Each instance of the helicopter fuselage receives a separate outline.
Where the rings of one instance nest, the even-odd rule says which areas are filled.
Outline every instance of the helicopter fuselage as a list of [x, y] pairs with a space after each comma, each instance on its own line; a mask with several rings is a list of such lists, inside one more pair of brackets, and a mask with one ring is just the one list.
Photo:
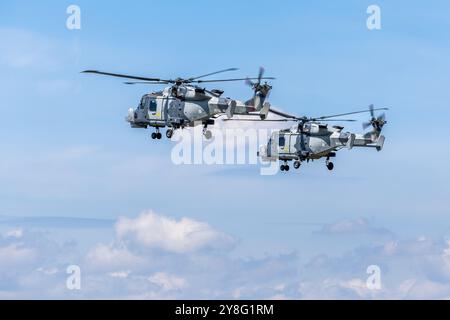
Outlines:
[[343, 127], [335, 126], [330, 128], [327, 124], [319, 123], [306, 123], [300, 130], [297, 125], [292, 128], [279, 131], [273, 133], [267, 144], [260, 147], [259, 155], [263, 161], [296, 161], [300, 162], [319, 159], [324, 157], [328, 160], [336, 155], [336, 151], [345, 147], [351, 149], [354, 147], [374, 147], [379, 151], [383, 148], [384, 136], [371, 134], [356, 134], [348, 132], [342, 132]]
[[183, 86], [179, 87], [168, 87], [164, 91], [147, 94], [143, 96], [139, 105], [137, 108], [130, 108], [126, 119], [133, 128], [145, 128], [149, 127], [162, 128], [167, 127], [177, 129], [179, 128], [190, 127], [201, 124], [206, 126], [214, 123], [214, 118], [224, 114], [231, 116], [235, 114], [247, 114], [255, 109], [245, 105], [243, 102], [227, 98], [223, 98], [218, 95], [214, 96], [206, 93], [203, 89], [197, 88]]
[[[81, 73], [101, 75], [131, 80], [124, 83], [130, 85], [139, 84], [158, 85], [165, 84], [170, 85], [162, 91], [144, 95], [138, 107], [129, 109], [126, 119], [133, 128], [141, 128], [156, 127], [156, 132], [152, 133], [152, 139], [161, 139], [160, 128], [169, 127], [165, 134], [170, 140], [175, 129], [202, 124], [204, 126], [203, 131], [208, 140], [212, 133], [208, 130], [206, 126], [214, 124], [216, 118], [224, 114], [230, 119], [235, 114], [247, 114], [253, 111], [260, 111], [261, 120], [266, 118], [271, 105], [265, 101], [272, 87], [266, 82], [262, 85], [262, 80], [276, 79], [272, 77], [264, 77], [264, 69], [261, 67], [257, 78], [242, 78], [205, 80], [204, 78], [226, 72], [239, 70], [235, 68], [229, 68], [195, 77], [168, 79], [138, 76], [94, 70], [86, 70]], [[251, 86], [254, 92], [253, 98], [244, 103], [236, 100], [220, 97], [225, 91], [215, 89], [210, 91], [198, 85], [205, 83], [231, 82], [244, 81]]]

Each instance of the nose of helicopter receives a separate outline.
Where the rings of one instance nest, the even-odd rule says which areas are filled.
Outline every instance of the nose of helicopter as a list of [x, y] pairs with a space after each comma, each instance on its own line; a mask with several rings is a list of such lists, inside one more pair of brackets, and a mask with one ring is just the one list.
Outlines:
[[134, 122], [135, 118], [135, 112], [133, 108], [129, 108], [128, 111], [127, 116], [125, 118], [126, 121], [130, 123]]

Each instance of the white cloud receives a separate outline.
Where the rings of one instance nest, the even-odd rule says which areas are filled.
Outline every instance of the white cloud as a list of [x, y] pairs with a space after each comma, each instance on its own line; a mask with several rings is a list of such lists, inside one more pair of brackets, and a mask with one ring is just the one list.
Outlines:
[[20, 244], [11, 244], [4, 247], [0, 247], [0, 268], [10, 267], [14, 267], [18, 265], [25, 265], [32, 262], [36, 257], [36, 253], [33, 249], [25, 247]]
[[179, 290], [184, 288], [187, 284], [186, 280], [183, 278], [168, 274], [164, 272], [158, 272], [149, 277], [149, 281], [163, 288], [163, 290]]
[[[77, 252], [77, 248], [64, 246], [48, 233], [36, 233], [23, 229], [21, 237], [0, 238], [0, 285], [2, 289], [0, 297], [17, 298], [58, 298], [175, 299], [388, 299], [395, 299], [437, 299], [450, 297], [450, 274], [449, 269], [450, 243], [446, 240], [434, 240], [428, 237], [417, 237], [411, 240], [393, 239], [378, 240], [376, 245], [357, 246], [346, 252], [332, 256], [322, 254], [308, 261], [296, 253], [280, 255], [273, 253], [258, 259], [250, 257], [230, 257], [229, 252], [204, 250], [206, 241], [217, 242], [224, 234], [206, 224], [190, 219], [175, 220], [148, 212], [134, 219], [120, 218], [116, 226], [117, 236], [107, 244], [88, 245], [86, 252]], [[64, 270], [68, 264], [79, 264], [82, 271], [83, 290], [75, 295], [65, 289], [66, 274]], [[366, 287], [367, 265], [378, 264], [381, 270], [382, 289], [373, 291]], [[192, 240], [196, 244], [187, 247], [179, 242]], [[192, 230], [205, 234], [198, 238], [191, 236]], [[158, 233], [149, 238], [143, 235], [156, 229]]]
[[427, 280], [421, 281], [416, 281], [406, 293], [402, 298], [411, 299], [449, 299], [450, 295], [450, 287], [448, 283], [441, 283], [433, 281]]
[[50, 268], [46, 269], [46, 268], [41, 267], [36, 270], [39, 272], [41, 272], [46, 275], [54, 275], [58, 273], [59, 272], [58, 268]]
[[150, 211], [142, 214], [138, 217], [134, 219], [123, 217], [119, 219], [116, 225], [116, 230], [117, 234], [120, 239], [129, 239], [139, 245], [150, 248], [155, 248], [174, 253], [186, 253], [193, 252], [204, 249], [229, 249], [234, 245], [235, 241], [232, 237], [211, 227], [206, 223], [183, 217], [180, 221], [154, 213]]
[[117, 278], [124, 278], [122, 279], [128, 278], [129, 274], [130, 276], [131, 271], [118, 271], [116, 272], [111, 272], [108, 274], [110, 277]]
[[320, 233], [333, 235], [354, 234], [379, 234], [389, 235], [392, 233], [386, 229], [373, 226], [371, 222], [364, 218], [360, 218], [356, 219], [344, 219], [336, 221], [330, 224], [326, 224], [322, 229]]
[[21, 229], [13, 229], [11, 230], [10, 230], [5, 233], [5, 237], [8, 238], [17, 238], [17, 239], [22, 237], [23, 235], [23, 230]]
[[126, 247], [116, 246], [112, 244], [110, 245], [99, 244], [92, 248], [87, 254], [86, 258], [88, 265], [97, 269], [114, 269], [126, 267], [135, 267], [145, 263], [145, 258], [137, 256], [130, 252]]

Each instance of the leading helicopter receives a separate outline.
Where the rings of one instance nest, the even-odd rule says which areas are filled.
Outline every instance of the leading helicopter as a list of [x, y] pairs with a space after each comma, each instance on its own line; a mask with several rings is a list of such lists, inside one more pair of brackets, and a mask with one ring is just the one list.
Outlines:
[[[283, 118], [282, 119], [268, 120], [264, 121], [294, 121], [298, 123], [290, 128], [274, 132], [271, 136], [267, 144], [260, 147], [258, 154], [264, 162], [282, 161], [281, 171], [289, 171], [288, 161], [294, 161], [293, 165], [295, 169], [299, 169], [303, 161], [307, 162], [316, 160], [322, 158], [326, 158], [326, 166], [331, 172], [334, 168], [334, 164], [329, 159], [336, 157], [336, 152], [345, 147], [350, 150], [355, 147], [363, 147], [374, 148], [378, 151], [381, 151], [384, 145], [385, 138], [381, 133], [383, 126], [387, 123], [386, 118], [384, 113], [379, 116], [375, 116], [375, 111], [382, 110], [388, 110], [388, 108], [375, 108], [372, 104], [368, 110], [358, 111], [314, 118], [303, 117], [299, 117], [282, 112], [272, 108], [269, 111]], [[372, 131], [361, 134], [357, 134], [349, 132], [343, 132], [344, 127], [336, 125], [331, 127], [325, 122], [334, 121], [352, 122], [356, 120], [348, 119], [333, 119], [338, 117], [364, 113], [368, 112], [372, 115], [370, 121], [363, 123], [363, 130], [372, 127]], [[253, 121], [246, 118], [244, 121]]]
[[[266, 82], [262, 84], [262, 80], [273, 80], [273, 77], [264, 77], [264, 69], [261, 67], [257, 78], [239, 78], [204, 80], [204, 78], [221, 73], [239, 70], [235, 67], [189, 78], [163, 79], [137, 76], [91, 70], [86, 70], [81, 73], [102, 75], [133, 80], [138, 80], [133, 82], [124, 82], [129, 85], [138, 84], [155, 85], [164, 84], [168, 85], [164, 90], [143, 95], [137, 108], [130, 108], [126, 119], [133, 128], [144, 128], [153, 127], [157, 130], [151, 134], [152, 139], [162, 139], [160, 129], [167, 127], [166, 135], [169, 139], [173, 136], [174, 130], [187, 127], [192, 127], [199, 124], [203, 125], [203, 133], [208, 140], [212, 137], [211, 131], [207, 130], [208, 125], [213, 125], [218, 117], [225, 115], [230, 119], [235, 114], [243, 115], [258, 112], [261, 119], [265, 119], [271, 106], [266, 100], [272, 87]], [[217, 89], [209, 90], [199, 86], [200, 84], [224, 82], [231, 82], [234, 81], [244, 81], [253, 88], [254, 96], [246, 102], [222, 97], [224, 91]]]

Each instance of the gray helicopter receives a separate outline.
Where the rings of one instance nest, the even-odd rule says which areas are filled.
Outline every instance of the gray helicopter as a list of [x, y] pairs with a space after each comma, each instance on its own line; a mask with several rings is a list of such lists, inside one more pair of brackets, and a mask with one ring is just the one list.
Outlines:
[[[264, 162], [282, 161], [281, 171], [289, 171], [288, 161], [294, 161], [293, 165], [295, 169], [299, 169], [303, 161], [307, 162], [322, 158], [326, 158], [326, 166], [331, 172], [334, 168], [334, 164], [329, 159], [336, 157], [336, 152], [342, 148], [346, 148], [350, 150], [354, 147], [365, 147], [374, 148], [378, 151], [382, 150], [384, 144], [385, 138], [381, 133], [383, 126], [387, 123], [384, 113], [377, 117], [375, 115], [375, 111], [382, 110], [389, 110], [386, 108], [375, 108], [372, 104], [369, 109], [360, 111], [333, 115], [314, 118], [298, 117], [273, 109], [269, 111], [285, 119], [271, 120], [264, 121], [294, 121], [298, 123], [290, 128], [274, 132], [271, 136], [267, 144], [260, 147], [258, 154]], [[361, 134], [357, 134], [348, 132], [343, 132], [344, 127], [336, 125], [331, 127], [325, 122], [332, 121], [356, 121], [351, 119], [334, 119], [332, 118], [362, 113], [370, 112], [371, 118], [370, 122], [363, 123], [364, 130], [371, 126], [373, 128], [371, 132]]]
[[[96, 74], [128, 79], [139, 81], [134, 82], [124, 82], [129, 85], [138, 84], [155, 85], [164, 84], [169, 85], [163, 90], [143, 95], [137, 108], [130, 108], [126, 119], [133, 128], [143, 128], [154, 127], [156, 131], [151, 134], [152, 139], [162, 139], [160, 129], [167, 127], [166, 135], [169, 139], [173, 136], [174, 130], [197, 125], [203, 125], [203, 132], [207, 140], [211, 138], [211, 131], [207, 130], [208, 125], [213, 125], [218, 117], [225, 115], [231, 119], [235, 113], [243, 115], [258, 112], [261, 119], [265, 119], [271, 106], [266, 100], [272, 87], [266, 82], [262, 84], [262, 80], [276, 79], [272, 77], [264, 77], [264, 69], [260, 68], [257, 78], [244, 78], [222, 79], [204, 80], [202, 79], [220, 73], [239, 70], [234, 67], [195, 77], [187, 78], [165, 79], [144, 77], [90, 70], [83, 71], [82, 73]], [[246, 102], [222, 97], [224, 91], [217, 89], [209, 90], [199, 86], [200, 84], [224, 82], [231, 82], [233, 81], [244, 81], [253, 88], [254, 94], [252, 98]]]

